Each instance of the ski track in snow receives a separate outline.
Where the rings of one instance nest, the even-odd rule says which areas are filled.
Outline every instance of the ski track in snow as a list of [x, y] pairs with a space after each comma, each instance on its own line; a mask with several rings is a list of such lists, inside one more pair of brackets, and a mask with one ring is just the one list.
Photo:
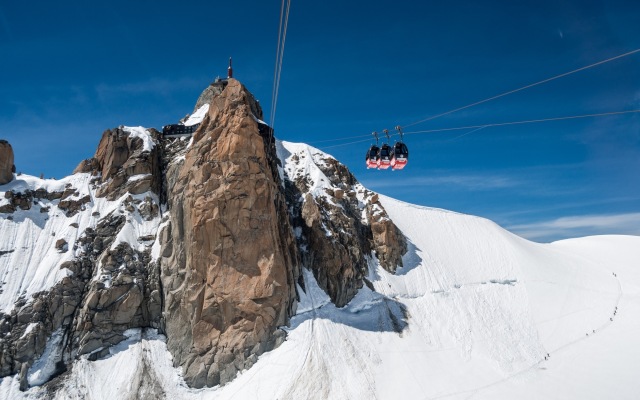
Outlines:
[[[368, 277], [376, 291], [364, 287], [348, 305], [339, 310], [329, 300], [309, 271], [304, 270], [306, 293], [302, 290], [297, 315], [292, 318], [286, 341], [276, 349], [261, 356], [256, 364], [223, 387], [193, 390], [184, 385], [179, 369], [174, 368], [163, 337], [152, 330], [131, 330], [129, 339], [111, 349], [111, 355], [95, 362], [80, 359], [56, 396], [60, 399], [86, 397], [97, 399], [152, 397], [178, 399], [480, 399], [601, 398], [634, 399], [640, 389], [637, 362], [640, 357], [640, 271], [640, 237], [622, 236], [589, 237], [544, 244], [530, 242], [506, 231], [489, 220], [438, 209], [417, 206], [380, 196], [383, 207], [409, 240], [409, 250], [403, 259], [404, 265], [393, 276], [382, 269], [372, 257]], [[305, 169], [314, 196], [325, 196], [330, 183], [318, 167], [320, 151], [306, 145], [277, 142], [279, 156], [286, 161], [280, 173], [295, 176]], [[44, 389], [35, 387], [25, 393], [18, 392], [17, 376], [0, 380], [0, 398], [47, 398]], [[293, 154], [298, 156], [297, 166], [291, 162]], [[399, 333], [393, 327], [399, 323], [403, 328]]]

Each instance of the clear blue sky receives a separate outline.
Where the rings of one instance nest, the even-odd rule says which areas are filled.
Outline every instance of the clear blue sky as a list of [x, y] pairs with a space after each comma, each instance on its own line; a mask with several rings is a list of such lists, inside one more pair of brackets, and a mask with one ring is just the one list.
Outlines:
[[[406, 136], [411, 151], [409, 167], [400, 172], [366, 170], [363, 159], [369, 142], [333, 147], [345, 141], [324, 142], [404, 125], [635, 49], [640, 48], [640, 1], [458, 1], [438, 2], [395, 1], [292, 1], [276, 124], [279, 139], [314, 144], [338, 158], [369, 188], [405, 201], [487, 217], [523, 236], [542, 241], [598, 233], [640, 233], [640, 114], [483, 129], [460, 137], [471, 130]], [[176, 121], [191, 111], [199, 93], [217, 75], [225, 75], [228, 56], [234, 57], [235, 75], [260, 99], [267, 116], [270, 106], [280, 1], [175, 2], [171, 1], [0, 2], [0, 137], [9, 140], [15, 151], [18, 171], [57, 178], [69, 174], [80, 160], [92, 156], [103, 130], [123, 124], [157, 127]], [[640, 109], [640, 53], [410, 128], [423, 130], [593, 113]]]

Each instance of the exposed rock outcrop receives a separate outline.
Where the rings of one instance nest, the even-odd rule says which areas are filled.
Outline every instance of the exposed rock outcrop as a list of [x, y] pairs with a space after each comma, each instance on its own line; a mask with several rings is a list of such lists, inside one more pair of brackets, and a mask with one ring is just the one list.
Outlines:
[[221, 94], [224, 89], [226, 85], [222, 82], [218, 82], [220, 83], [210, 85], [202, 92], [197, 101], [193, 111], [194, 112], [205, 104], [212, 104], [213, 98]]
[[299, 212], [303, 222], [300, 226], [302, 230], [301, 244], [307, 249], [302, 252], [304, 265], [311, 268], [318, 283], [329, 295], [334, 303], [340, 307], [346, 305], [363, 285], [363, 279], [367, 271], [367, 256], [371, 250], [368, 239], [368, 227], [363, 224], [358, 214], [357, 199], [353, 198], [354, 204], [347, 199], [339, 200], [334, 198], [329, 200], [325, 197], [313, 197], [309, 192], [303, 195], [302, 207]]
[[[114, 210], [103, 216], [92, 208], [91, 194], [87, 194], [88, 188], [77, 188], [68, 183], [62, 191], [50, 192], [43, 188], [32, 190], [8, 191], [3, 195], [8, 201], [6, 212], [18, 213], [38, 206], [41, 213], [49, 213], [49, 217], [61, 217], [59, 210], [68, 218], [83, 212], [75, 221], [85, 221], [78, 238], [70, 242], [69, 237], [56, 239], [52, 246], [60, 254], [73, 251], [73, 260], [60, 263], [59, 269], [67, 272], [66, 276], [48, 290], [36, 293], [30, 298], [20, 297], [10, 314], [0, 313], [0, 376], [20, 374], [21, 389], [25, 391], [31, 383], [27, 376], [32, 365], [43, 353], [45, 346], [52, 346], [49, 355], [56, 369], [52, 376], [64, 372], [78, 355], [87, 354], [93, 360], [109, 354], [109, 347], [125, 339], [125, 331], [132, 328], [159, 328], [162, 305], [158, 264], [151, 261], [151, 247], [155, 240], [155, 234], [143, 235], [132, 243], [125, 242], [129, 235], [114, 244], [124, 229], [134, 233], [140, 221], [148, 221], [150, 228], [160, 222], [158, 198], [152, 195], [121, 197]], [[118, 150], [109, 151], [106, 144], [102, 156], [84, 165], [121, 165], [111, 169], [110, 173], [137, 171], [137, 165], [158, 156], [148, 151], [142, 151], [138, 141], [149, 141], [145, 146], [159, 147], [159, 142], [152, 136], [130, 138], [128, 132], [121, 132], [123, 142], [127, 144], [128, 159], [116, 161]], [[97, 176], [89, 185], [109, 198], [117, 198], [134, 187], [126, 182], [118, 187], [112, 187], [113, 180], [108, 177], [100, 187], [101, 178]], [[161, 182], [162, 174], [157, 171], [150, 171], [158, 177], [151, 180]], [[73, 221], [68, 226], [78, 229], [81, 225]], [[87, 227], [88, 220], [97, 221]]]
[[165, 302], [164, 317], [169, 349], [174, 357], [174, 365], [183, 367], [185, 382], [194, 387], [211, 386], [231, 380], [239, 370], [250, 367], [261, 353], [275, 347], [285, 334], [276, 328], [286, 324], [295, 310], [295, 282], [298, 276], [298, 256], [277, 171], [274, 142], [269, 138], [269, 129], [260, 129], [256, 118], [261, 118], [261, 109], [251, 95], [238, 81], [230, 79], [224, 91], [212, 98], [208, 114], [195, 134], [183, 162], [170, 165], [167, 176], [170, 222], [160, 234], [163, 247], [162, 278]]
[[160, 170], [161, 162], [161, 155], [160, 146], [154, 145], [159, 139], [160, 133], [153, 129], [148, 130], [154, 140], [150, 144], [144, 134], [137, 133], [142, 128], [128, 128], [121, 127], [111, 130], [106, 130], [103, 134], [94, 157], [83, 161], [76, 168], [73, 173], [86, 172], [100, 176], [102, 185], [95, 195], [113, 200], [128, 192], [132, 194], [140, 194], [150, 190], [158, 194], [161, 188], [162, 174]]
[[13, 149], [7, 140], [0, 140], [0, 185], [2, 185], [12, 181], [13, 179], [13, 173], [15, 172], [14, 157]]
[[[159, 281], [159, 271], [151, 261], [149, 253], [134, 250], [127, 243], [121, 243], [113, 249], [108, 247], [101, 255], [101, 267], [99, 279], [89, 282], [80, 308], [76, 314], [73, 324], [73, 347], [77, 354], [87, 354], [105, 349], [125, 339], [124, 331], [132, 328], [159, 327], [162, 306]], [[76, 264], [68, 267], [75, 268]]]
[[[372, 250], [383, 268], [392, 273], [402, 264], [402, 256], [408, 249], [403, 235], [388, 217], [377, 196], [362, 187], [343, 164], [308, 146], [302, 146], [300, 151], [290, 155], [285, 171], [288, 203], [295, 218], [293, 226], [301, 231], [298, 240], [304, 265], [312, 270], [318, 283], [327, 293], [335, 304], [340, 307], [346, 305], [363, 285]], [[318, 173], [307, 169], [316, 168]]]
[[[227, 383], [241, 370], [251, 367], [260, 355], [278, 345], [286, 335], [279, 327], [287, 325], [296, 308], [296, 287], [305, 288], [300, 271], [301, 265], [311, 269], [319, 284], [337, 306], [345, 306], [365, 283], [369, 267], [377, 263], [392, 274], [401, 264], [407, 246], [403, 235], [388, 217], [376, 195], [362, 187], [344, 165], [314, 149], [293, 154], [284, 166], [279, 162], [271, 130], [260, 122], [263, 113], [257, 101], [238, 81], [233, 79], [208, 87], [199, 98], [196, 109], [208, 102], [210, 109], [192, 138], [163, 138], [153, 129], [119, 127], [104, 132], [94, 157], [80, 163], [74, 172], [85, 173], [82, 187], [56, 185], [52, 192], [36, 187], [5, 192], [0, 210], [8, 220], [39, 209], [38, 219], [75, 217], [63, 222], [73, 233], [48, 234], [47, 248], [64, 258], [55, 269], [64, 273], [54, 286], [29, 298], [17, 292], [20, 297], [10, 314], [0, 314], [0, 377], [19, 373], [22, 390], [29, 386], [29, 370], [48, 347], [56, 348], [50, 354], [61, 374], [81, 355], [92, 361], [108, 355], [110, 347], [122, 341], [130, 328], [156, 328], [165, 335], [175, 366], [182, 367], [185, 381], [195, 388]], [[5, 249], [0, 256], [10, 257], [14, 249]], [[282, 178], [278, 168], [285, 166]]]
[[55, 244], [56, 249], [60, 252], [64, 252], [68, 251], [68, 245], [67, 241], [63, 238], [62, 239], [58, 239]]
[[[13, 191], [6, 191], [3, 196], [10, 202], [0, 207], [0, 212], [5, 213], [12, 213], [18, 210], [29, 210], [42, 199], [53, 201], [58, 199], [57, 207], [65, 212], [66, 216], [70, 217], [74, 215], [78, 212], [84, 210], [87, 203], [90, 203], [91, 199], [89, 195], [80, 196], [79, 192], [74, 188], [68, 185], [64, 191], [59, 191], [49, 192], [42, 188], [35, 190]], [[41, 207], [39, 211], [44, 212], [49, 211], [48, 207]]]
[[17, 209], [27, 210], [31, 209], [33, 202], [33, 195], [31, 191], [19, 192], [7, 191], [3, 196], [10, 202], [0, 207], [0, 212], [5, 213], [13, 213]]
[[407, 245], [405, 237], [402, 233], [389, 217], [379, 200], [378, 195], [364, 189], [364, 197], [366, 201], [366, 211], [372, 235], [371, 240], [373, 248], [381, 266], [386, 270], [394, 274], [396, 269], [403, 266], [402, 257], [407, 251]]

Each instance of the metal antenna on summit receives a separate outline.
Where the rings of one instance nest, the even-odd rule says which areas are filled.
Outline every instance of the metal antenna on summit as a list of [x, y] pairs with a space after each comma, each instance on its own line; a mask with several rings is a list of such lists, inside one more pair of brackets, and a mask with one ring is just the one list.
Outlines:
[[227, 79], [233, 78], [232, 60], [231, 56], [229, 59], [228, 74]]

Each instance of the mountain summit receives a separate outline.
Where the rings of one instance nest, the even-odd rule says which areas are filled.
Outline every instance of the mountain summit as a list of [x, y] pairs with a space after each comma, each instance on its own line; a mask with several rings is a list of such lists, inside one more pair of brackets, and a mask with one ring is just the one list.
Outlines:
[[[390, 271], [402, 264], [401, 253], [407, 249], [403, 239], [370, 192], [363, 190], [344, 166], [328, 158], [323, 165], [326, 183], [289, 169], [293, 182], [283, 172], [270, 129], [263, 123], [261, 106], [239, 81], [231, 78], [204, 91], [194, 116], [200, 116], [193, 137], [170, 138], [151, 128], [121, 127], [105, 131], [93, 158], [80, 162], [73, 175], [58, 182], [23, 176], [4, 188], [4, 197], [12, 202], [3, 218], [6, 254], [3, 258], [2, 317], [0, 347], [0, 370], [4, 376], [19, 374], [22, 389], [45, 383], [68, 370], [82, 356], [94, 361], [109, 355], [113, 347], [126, 340], [131, 329], [153, 328], [164, 334], [176, 367], [182, 367], [185, 383], [197, 388], [229, 382], [239, 371], [251, 367], [259, 355], [279, 345], [287, 336], [282, 328], [296, 312], [298, 292], [306, 286], [301, 274], [301, 262], [313, 271], [321, 286], [338, 306], [345, 306], [363, 285], [372, 249]], [[19, 246], [22, 234], [30, 234], [32, 246]], [[299, 154], [298, 161], [312, 154]]]
[[299, 258], [288, 216], [282, 184], [277, 171], [275, 149], [265, 126], [260, 127], [261, 110], [251, 94], [236, 80], [230, 79], [224, 91], [212, 99], [207, 113], [182, 158], [170, 160], [166, 170], [166, 185], [169, 214], [166, 223], [159, 232], [161, 280], [165, 302], [163, 318], [168, 347], [174, 356], [175, 364], [183, 367], [185, 380], [194, 387], [212, 386], [230, 381], [238, 370], [249, 368], [260, 354], [275, 347], [285, 334], [277, 327], [289, 324], [289, 319], [295, 312], [295, 283], [300, 274]]
[[[616, 397], [629, 399], [637, 380], [633, 370], [640, 348], [638, 327], [632, 316], [638, 313], [640, 238], [624, 236], [583, 238], [543, 245], [521, 239], [485, 219], [403, 203], [365, 189], [341, 162], [310, 146], [275, 140], [253, 95], [235, 78], [213, 83], [201, 95], [192, 114], [163, 132], [150, 128], [121, 126], [104, 132], [94, 156], [81, 162], [72, 175], [60, 180], [46, 180], [21, 174], [0, 185], [0, 398], [287, 398], [430, 398], [597, 397], [619, 387]], [[604, 380], [594, 367], [594, 356], [599, 367], [619, 372], [613, 379]], [[584, 362], [567, 364], [564, 355]], [[604, 348], [616, 355], [603, 359]]]

